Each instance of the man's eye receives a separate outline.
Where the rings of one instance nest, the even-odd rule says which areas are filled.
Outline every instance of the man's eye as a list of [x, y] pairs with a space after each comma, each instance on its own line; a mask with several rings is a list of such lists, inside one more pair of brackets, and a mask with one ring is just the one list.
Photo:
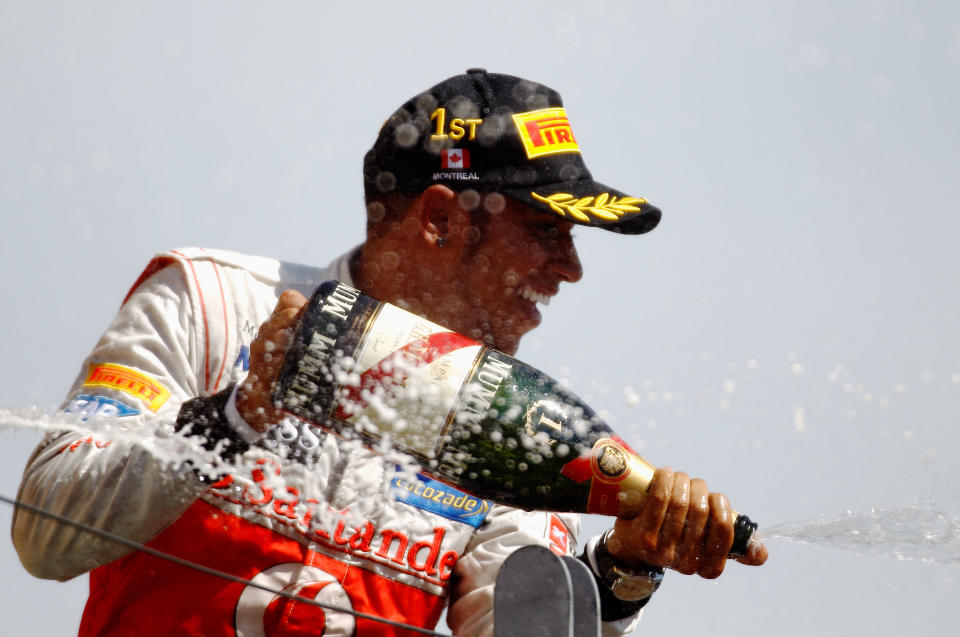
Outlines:
[[533, 226], [537, 234], [547, 237], [555, 237], [558, 233], [557, 228], [555, 224], [550, 222], [541, 222], [533, 224]]

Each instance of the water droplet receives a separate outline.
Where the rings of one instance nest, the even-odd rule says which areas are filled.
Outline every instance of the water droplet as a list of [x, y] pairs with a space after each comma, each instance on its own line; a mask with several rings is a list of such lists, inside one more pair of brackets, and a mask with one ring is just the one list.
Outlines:
[[458, 193], [458, 201], [461, 207], [467, 211], [471, 211], [475, 209], [480, 205], [482, 197], [481, 197], [480, 193], [473, 189], [468, 189]]
[[486, 211], [493, 214], [497, 214], [503, 211], [506, 205], [506, 199], [501, 193], [495, 192], [486, 194], [483, 201], [483, 206]]
[[874, 94], [881, 97], [889, 95], [893, 89], [893, 83], [890, 78], [882, 74], [876, 74], [871, 81], [871, 88]]
[[383, 171], [377, 175], [376, 182], [376, 186], [379, 191], [384, 193], [388, 193], [393, 191], [396, 185], [396, 177], [391, 171]]
[[793, 409], [793, 424], [794, 428], [798, 433], [802, 433], [806, 430], [805, 411], [803, 407], [798, 406]]
[[418, 141], [420, 133], [416, 126], [409, 121], [398, 126], [394, 132], [394, 140], [397, 146], [404, 149], [412, 148]]

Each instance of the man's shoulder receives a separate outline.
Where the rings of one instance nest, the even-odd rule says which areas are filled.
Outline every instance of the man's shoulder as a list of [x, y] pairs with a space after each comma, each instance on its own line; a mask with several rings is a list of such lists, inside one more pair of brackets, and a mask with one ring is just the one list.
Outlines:
[[219, 269], [244, 273], [269, 284], [313, 284], [328, 268], [283, 261], [270, 257], [247, 254], [229, 250], [199, 247], [184, 247], [174, 249], [156, 256], [159, 257], [168, 256], [189, 264], [208, 264]]
[[130, 289], [124, 302], [149, 279], [161, 272], [173, 268], [180, 271], [176, 276], [189, 288], [211, 289], [215, 287], [224, 287], [236, 290], [246, 289], [249, 294], [254, 287], [269, 290], [295, 288], [307, 293], [326, 279], [339, 279], [349, 283], [349, 253], [338, 256], [327, 266], [321, 267], [283, 261], [273, 258], [220, 249], [191, 246], [173, 249], [154, 255], [135, 283]]

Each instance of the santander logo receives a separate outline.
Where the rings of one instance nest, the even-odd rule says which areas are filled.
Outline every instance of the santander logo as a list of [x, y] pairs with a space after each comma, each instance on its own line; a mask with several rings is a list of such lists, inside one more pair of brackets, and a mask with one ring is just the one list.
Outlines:
[[352, 602], [345, 590], [333, 575], [317, 567], [291, 562], [276, 565], [257, 574], [243, 592], [238, 600], [235, 618], [238, 637], [291, 637], [311, 635], [320, 635], [334, 637], [348, 637], [353, 635], [355, 630], [355, 619], [352, 614], [320, 607], [291, 599], [259, 588], [255, 584], [347, 610], [353, 610]]

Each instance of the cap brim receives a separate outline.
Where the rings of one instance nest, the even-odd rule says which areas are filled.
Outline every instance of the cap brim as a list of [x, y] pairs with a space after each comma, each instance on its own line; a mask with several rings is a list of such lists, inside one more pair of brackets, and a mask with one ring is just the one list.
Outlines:
[[652, 230], [661, 220], [661, 211], [643, 198], [633, 197], [593, 180], [578, 180], [521, 188], [503, 189], [503, 193], [537, 208], [554, 213], [576, 224], [597, 227], [624, 234], [641, 234]]

